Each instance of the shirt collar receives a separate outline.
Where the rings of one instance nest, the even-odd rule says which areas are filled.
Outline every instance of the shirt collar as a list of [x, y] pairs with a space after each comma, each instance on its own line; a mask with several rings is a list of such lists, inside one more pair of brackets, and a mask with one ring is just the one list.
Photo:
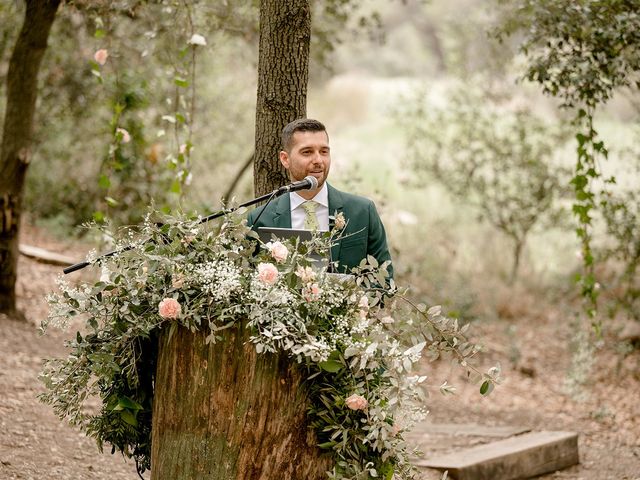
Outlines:
[[[328, 200], [328, 191], [327, 184], [325, 181], [320, 191], [311, 199], [319, 204], [328, 208], [329, 207]], [[305, 199], [296, 192], [290, 192], [290, 210], [292, 211], [299, 207], [303, 203], [308, 200]]]

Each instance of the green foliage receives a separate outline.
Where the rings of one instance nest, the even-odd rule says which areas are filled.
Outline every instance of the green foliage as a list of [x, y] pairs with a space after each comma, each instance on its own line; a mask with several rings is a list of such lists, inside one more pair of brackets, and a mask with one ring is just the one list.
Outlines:
[[[43, 70], [46, 74], [40, 93], [42, 105], [39, 114], [40, 120], [36, 132], [38, 148], [28, 177], [25, 195], [27, 208], [36, 215], [44, 218], [65, 216], [70, 226], [78, 225], [94, 217], [102, 219], [108, 213], [119, 223], [137, 222], [153, 197], [163, 206], [168, 181], [162, 179], [166, 174], [160, 166], [149, 161], [149, 152], [152, 144], [145, 114], [152, 102], [152, 85], [134, 70], [114, 73], [113, 64], [122, 59], [117, 50], [110, 50], [106, 66], [101, 68], [93, 59], [93, 52], [101, 47], [99, 42], [93, 51], [90, 46], [97, 40], [104, 42], [105, 27], [95, 28], [85, 12], [80, 12], [70, 7], [61, 11], [52, 31], [51, 43], [58, 47], [48, 49]], [[131, 139], [127, 144], [115, 135], [118, 128], [126, 129]], [[128, 25], [124, 21], [119, 24], [125, 31]], [[105, 68], [115, 75], [103, 75]], [[134, 50], [130, 49], [131, 57], [136, 58]], [[136, 62], [130, 62], [135, 69]]]
[[578, 115], [578, 123], [584, 131], [576, 134], [577, 144], [577, 160], [573, 177], [571, 183], [574, 189], [575, 201], [573, 207], [573, 212], [578, 222], [576, 233], [582, 244], [582, 254], [584, 270], [576, 279], [580, 284], [582, 296], [585, 300], [585, 310], [597, 330], [599, 330], [599, 322], [595, 321], [597, 313], [597, 304], [598, 292], [595, 287], [596, 283], [594, 271], [594, 257], [592, 249], [592, 219], [596, 204], [593, 184], [601, 175], [597, 167], [597, 158], [602, 157], [606, 158], [609, 154], [603, 142], [598, 139], [598, 135], [593, 124], [593, 111], [580, 109]]
[[[178, 206], [205, 210], [223, 194], [226, 184], [253, 149], [256, 56], [258, 41], [258, 1], [204, 3], [163, 1], [153, 3], [134, 1], [110, 2], [70, 2], [60, 12], [54, 25], [42, 68], [43, 76], [34, 143], [37, 144], [25, 191], [26, 208], [37, 217], [53, 219], [60, 225], [77, 226], [92, 218], [124, 224], [138, 223], [146, 207], [152, 203], [167, 210]], [[346, 27], [345, 22], [358, 18], [374, 18], [373, 14], [366, 11], [367, 1], [341, 1], [314, 2], [314, 54], [327, 66], [331, 45], [338, 44], [355, 31], [369, 28], [368, 20]], [[7, 19], [0, 28], [0, 47], [6, 46], [17, 33], [13, 19], [21, 8], [14, 4], [1, 7], [0, 16]], [[103, 66], [94, 59], [94, 53], [102, 48], [109, 53]], [[194, 33], [206, 38], [206, 47], [188, 43]], [[132, 139], [127, 143], [117, 136], [118, 128], [126, 130]], [[6, 47], [0, 60], [0, 76], [10, 52]]]
[[597, 295], [592, 247], [592, 218], [596, 205], [593, 185], [601, 176], [597, 164], [598, 159], [607, 157], [607, 150], [594, 127], [593, 120], [596, 109], [609, 100], [618, 88], [625, 87], [640, 88], [640, 12], [635, 0], [581, 0], [568, 3], [561, 0], [520, 0], [516, 2], [506, 2], [504, 24], [496, 33], [500, 37], [517, 32], [523, 35], [521, 48], [528, 60], [524, 77], [539, 84], [544, 92], [562, 100], [563, 107], [574, 109], [578, 143], [575, 173], [572, 182], [575, 193], [574, 213], [578, 221], [577, 234], [582, 243], [584, 270], [579, 279], [586, 304], [585, 309], [598, 331], [600, 325], [595, 319], [597, 311]]
[[478, 209], [481, 217], [513, 241], [514, 256], [511, 280], [515, 280], [521, 254], [527, 238], [534, 227], [558, 225], [564, 212], [560, 201], [564, 194], [563, 179], [568, 173], [557, 161], [557, 151], [567, 139], [566, 127], [546, 123], [524, 107], [511, 110], [499, 104], [487, 102], [482, 92], [475, 92], [468, 86], [453, 93], [444, 108], [436, 108], [421, 97], [411, 101], [401, 118], [407, 134], [411, 165], [416, 171], [426, 173], [444, 186], [450, 194], [462, 201], [468, 201]]
[[[162, 225], [146, 221], [141, 237], [129, 230], [118, 235], [117, 254], [94, 261], [103, 268], [99, 281], [75, 286], [61, 280], [61, 293], [50, 296], [51, 312], [42, 329], [52, 323], [63, 327], [73, 318], [83, 318], [88, 333], [71, 341], [69, 358], [47, 362], [42, 378], [48, 390], [41, 397], [62, 418], [66, 417], [96, 439], [101, 447], [105, 442], [137, 462], [141, 470], [149, 468], [150, 438], [156, 335], [160, 329], [183, 327], [207, 332], [207, 342], [220, 341], [219, 331], [246, 324], [257, 352], [281, 352], [304, 366], [308, 374], [309, 416], [322, 448], [332, 451], [337, 462], [329, 478], [343, 479], [365, 474], [414, 478], [401, 434], [423, 413], [421, 387], [426, 377], [413, 374], [413, 367], [423, 353], [433, 360], [443, 354], [452, 355], [468, 373], [490, 384], [497, 382], [500, 371], [495, 368], [483, 375], [468, 364], [480, 349], [466, 338], [467, 326], [460, 327], [456, 320], [444, 317], [438, 307], [414, 306], [401, 295], [378, 286], [386, 276], [386, 265], [375, 265], [365, 261], [353, 280], [327, 275], [325, 270], [314, 270], [306, 254], [310, 249], [327, 248], [341, 234], [338, 230], [307, 242], [267, 243], [256, 253], [255, 235], [239, 215], [231, 215], [223, 225], [201, 225], [200, 220], [166, 216]], [[95, 395], [101, 399], [102, 411], [93, 415], [86, 412], [86, 402]]]
[[[47, 50], [43, 66], [44, 80], [40, 94], [41, 103], [35, 141], [38, 145], [27, 180], [26, 207], [38, 217], [60, 219], [59, 223], [74, 226], [92, 219], [108, 218], [119, 224], [138, 223], [149, 204], [172, 208], [182, 201], [192, 180], [197, 191], [190, 196], [194, 204], [199, 193], [207, 194], [207, 204], [213, 200], [212, 189], [221, 188], [220, 170], [232, 159], [246, 156], [246, 138], [252, 134], [251, 91], [254, 80], [244, 70], [253, 71], [245, 41], [226, 31], [211, 33], [207, 47], [190, 44], [189, 40], [194, 33], [209, 34], [203, 23], [212, 16], [202, 4], [174, 6], [172, 2], [152, 4], [129, 2], [69, 6], [61, 11], [52, 31], [51, 42], [55, 47]], [[93, 57], [100, 48], [109, 52], [105, 64], [101, 66]], [[196, 52], [199, 73], [209, 80], [205, 84], [196, 78]], [[199, 129], [194, 119], [206, 111], [207, 115]], [[128, 142], [117, 132], [126, 129]], [[206, 91], [198, 95], [196, 85]]]
[[312, 43], [311, 50], [317, 62], [325, 68], [331, 69], [331, 55], [339, 45], [363, 33], [367, 35], [371, 41], [378, 42], [383, 41], [383, 32], [380, 14], [372, 4], [370, 0], [326, 0], [319, 2], [312, 2]]
[[612, 313], [621, 308], [637, 321], [640, 321], [640, 190], [628, 190], [620, 193], [614, 194], [609, 191], [604, 192], [600, 203], [602, 215], [605, 221], [608, 241], [603, 247], [603, 258], [614, 262], [615, 267], [620, 272], [607, 288], [613, 293]]
[[504, 26], [495, 33], [500, 37], [516, 32], [524, 36], [521, 43], [521, 49], [527, 55], [526, 78], [540, 84], [544, 92], [561, 99], [566, 107], [578, 108], [583, 107], [594, 108], [608, 101], [617, 88], [629, 86], [640, 88], [640, 13], [636, 0], [580, 0], [568, 2], [561, 0], [529, 0], [507, 1], [499, 0], [505, 7]]

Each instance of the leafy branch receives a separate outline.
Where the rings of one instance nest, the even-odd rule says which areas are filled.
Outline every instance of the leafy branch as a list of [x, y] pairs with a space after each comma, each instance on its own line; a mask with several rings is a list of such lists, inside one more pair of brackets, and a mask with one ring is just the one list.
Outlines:
[[585, 303], [585, 310], [598, 333], [600, 329], [600, 322], [597, 318], [597, 295], [593, 270], [592, 229], [593, 212], [597, 206], [595, 199], [595, 184], [603, 178], [597, 165], [600, 158], [607, 159], [607, 150], [594, 128], [594, 117], [599, 108], [610, 100], [615, 92], [623, 88], [640, 89], [640, 13], [634, 0], [605, 1], [581, 0], [568, 3], [561, 0], [520, 0], [513, 2], [499, 1], [503, 8], [503, 25], [493, 33], [500, 39], [516, 33], [522, 34], [521, 49], [528, 61], [524, 77], [540, 85], [545, 94], [561, 99], [561, 107], [575, 112], [577, 155], [572, 183], [575, 195], [574, 214], [578, 223], [577, 234], [582, 244], [583, 272], [578, 278]]

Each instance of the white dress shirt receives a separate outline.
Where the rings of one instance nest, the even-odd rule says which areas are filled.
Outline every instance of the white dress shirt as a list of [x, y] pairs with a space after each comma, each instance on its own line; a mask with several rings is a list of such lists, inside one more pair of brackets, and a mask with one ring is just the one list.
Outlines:
[[[327, 183], [325, 182], [320, 190], [312, 200], [318, 204], [316, 207], [316, 215], [320, 231], [329, 231], [329, 216], [328, 193]], [[305, 210], [302, 206], [303, 203], [307, 201], [296, 192], [290, 192], [291, 223], [292, 229], [304, 229], [306, 214]]]

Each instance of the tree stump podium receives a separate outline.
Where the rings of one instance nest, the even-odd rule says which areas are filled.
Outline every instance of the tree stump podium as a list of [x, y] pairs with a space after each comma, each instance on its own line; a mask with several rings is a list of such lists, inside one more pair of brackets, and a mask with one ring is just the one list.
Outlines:
[[306, 414], [307, 399], [301, 387], [302, 377], [294, 363], [283, 355], [257, 354], [253, 345], [248, 342], [248, 332], [244, 325], [220, 332], [223, 339], [214, 344], [206, 345], [204, 330], [194, 333], [179, 326], [171, 337], [167, 328], [160, 335], [153, 410], [151, 480], [250, 480], [313, 480], [326, 478], [326, 471], [332, 467], [332, 457], [317, 448], [315, 436], [308, 426]]

